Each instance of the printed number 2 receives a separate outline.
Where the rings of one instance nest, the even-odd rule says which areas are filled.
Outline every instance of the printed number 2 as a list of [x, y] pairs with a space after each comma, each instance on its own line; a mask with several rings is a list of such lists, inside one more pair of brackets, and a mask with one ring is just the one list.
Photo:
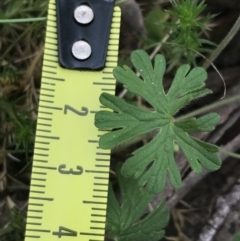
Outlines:
[[89, 115], [88, 114], [88, 108], [84, 107], [82, 107], [81, 111], [79, 111], [75, 109], [69, 105], [65, 105], [64, 108], [64, 114], [67, 114], [68, 109], [69, 110], [73, 112], [78, 115], [83, 116]]
[[66, 228], [62, 226], [60, 226], [58, 231], [56, 232], [52, 232], [53, 235], [57, 235], [60, 239], [62, 236], [70, 236], [75, 237], [77, 236], [77, 232], [73, 230]]

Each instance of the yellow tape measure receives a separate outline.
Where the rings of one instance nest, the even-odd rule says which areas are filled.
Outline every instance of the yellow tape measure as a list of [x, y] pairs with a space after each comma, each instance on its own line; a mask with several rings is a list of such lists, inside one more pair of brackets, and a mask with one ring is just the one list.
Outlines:
[[104, 240], [108, 187], [110, 156], [110, 151], [98, 149], [98, 139], [101, 134], [94, 125], [94, 114], [102, 108], [99, 102], [99, 96], [103, 92], [115, 93], [115, 80], [112, 74], [113, 68], [117, 65], [118, 47], [120, 23], [120, 9], [115, 6], [112, 20], [105, 67], [100, 71], [90, 71], [71, 70], [60, 67], [58, 63], [58, 55], [56, 9], [56, 0], [50, 0], [49, 7], [42, 76], [40, 100], [31, 183], [25, 241], [38, 239], [42, 241], [67, 240], [75, 240], [88, 241], [100, 241]]

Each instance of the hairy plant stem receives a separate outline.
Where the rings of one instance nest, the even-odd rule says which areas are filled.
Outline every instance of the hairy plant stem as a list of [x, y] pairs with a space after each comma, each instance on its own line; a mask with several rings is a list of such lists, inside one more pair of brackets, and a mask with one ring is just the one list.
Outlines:
[[206, 70], [209, 67], [212, 62], [214, 62], [214, 61], [225, 48], [236, 34], [239, 31], [240, 27], [240, 14], [237, 20], [234, 25], [230, 31], [227, 35], [218, 46], [212, 53], [208, 59], [203, 64], [203, 66]]
[[216, 102], [207, 106], [201, 108], [195, 111], [193, 111], [185, 115], [179, 117], [174, 120], [176, 121], [180, 121], [196, 116], [204, 113], [208, 111], [210, 111], [214, 109], [225, 105], [233, 102], [240, 101], [240, 95], [235, 95], [235, 96], [222, 100]]
[[227, 151], [225, 150], [220, 148], [219, 151], [220, 152], [227, 155], [228, 156], [235, 157], [233, 158], [240, 159], [240, 155], [233, 152]]
[[[216, 102], [212, 104], [205, 107], [203, 107], [195, 111], [193, 111], [185, 115], [179, 117], [175, 119], [175, 121], [179, 121], [184, 120], [189, 118], [194, 117], [197, 115], [199, 115], [212, 110], [221, 106], [223, 106], [231, 103], [236, 101], [240, 101], [240, 95], [235, 95], [235, 96], [222, 100]], [[122, 145], [112, 150], [113, 153], [117, 153], [125, 149], [130, 146], [134, 145], [134, 144], [139, 142], [144, 139], [149, 139], [151, 135], [151, 137], [155, 136], [157, 133], [157, 131], [153, 131], [149, 134], [143, 134]]]

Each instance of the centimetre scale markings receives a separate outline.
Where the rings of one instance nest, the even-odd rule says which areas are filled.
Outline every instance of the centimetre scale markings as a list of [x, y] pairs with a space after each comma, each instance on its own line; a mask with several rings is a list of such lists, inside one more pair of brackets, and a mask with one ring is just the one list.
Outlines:
[[[67, 85], [68, 78], [64, 78], [59, 70], [57, 52], [57, 41], [56, 10], [55, 0], [50, 0], [45, 47], [40, 98], [39, 104], [38, 119], [31, 184], [25, 241], [29, 241], [35, 239], [48, 240], [54, 237], [58, 240], [60, 238], [69, 237], [77, 237], [82, 236], [81, 240], [96, 241], [104, 241], [104, 236], [108, 188], [110, 151], [99, 150], [98, 141], [100, 134], [96, 134], [95, 138], [83, 140], [89, 147], [93, 145], [96, 150], [91, 167], [85, 168], [80, 166], [72, 167], [66, 163], [55, 166], [51, 164], [51, 147], [59, 144], [62, 140], [61, 130], [59, 133], [53, 131], [56, 124], [56, 117], [65, 114], [77, 114], [81, 117], [89, 114], [93, 114], [106, 107], [100, 106], [98, 101], [96, 109], [88, 110], [89, 108], [83, 106], [81, 111], [77, 110], [67, 102], [65, 105], [59, 105], [58, 89], [60, 85]], [[75, 230], [66, 224], [58, 223], [58, 218], [55, 219], [54, 225], [50, 227], [45, 225], [47, 218], [55, 214], [47, 213], [54, 205], [62, 201], [55, 198], [54, 192], [49, 192], [48, 187], [50, 184], [51, 175], [55, 175], [59, 173], [66, 177], [72, 175], [77, 177], [81, 175], [88, 175], [92, 176], [92, 188], [89, 192], [91, 194], [87, 199], [83, 198], [82, 203], [77, 205], [76, 209], [89, 208], [89, 226], [84, 231], [81, 227]], [[118, 39], [120, 23], [120, 12], [118, 8], [115, 8], [112, 21], [112, 27], [110, 33], [107, 57], [105, 67], [102, 71], [102, 78], [92, 80], [92, 89], [97, 88], [99, 92], [109, 92], [114, 94], [115, 90], [115, 79], [112, 74], [113, 68], [117, 65], [118, 49]], [[72, 200], [68, 200], [70, 206]], [[88, 101], [91, 102], [91, 96]], [[59, 180], [62, 176], [58, 176]], [[96, 96], [97, 101], [99, 96]], [[61, 205], [68, 205], [63, 203]]]

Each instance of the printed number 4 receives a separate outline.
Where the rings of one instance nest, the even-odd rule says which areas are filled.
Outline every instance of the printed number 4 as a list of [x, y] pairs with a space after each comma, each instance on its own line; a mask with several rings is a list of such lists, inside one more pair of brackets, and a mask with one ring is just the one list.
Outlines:
[[77, 232], [73, 230], [66, 228], [62, 226], [60, 226], [58, 232], [54, 232], [51, 234], [56, 235], [60, 238], [63, 236], [70, 236], [75, 237], [77, 236]]
[[68, 110], [72, 111], [73, 112], [78, 115], [83, 116], [89, 115], [88, 114], [88, 108], [84, 107], [82, 107], [81, 111], [79, 111], [75, 109], [69, 105], [65, 105], [64, 108], [64, 114], [67, 114]]

